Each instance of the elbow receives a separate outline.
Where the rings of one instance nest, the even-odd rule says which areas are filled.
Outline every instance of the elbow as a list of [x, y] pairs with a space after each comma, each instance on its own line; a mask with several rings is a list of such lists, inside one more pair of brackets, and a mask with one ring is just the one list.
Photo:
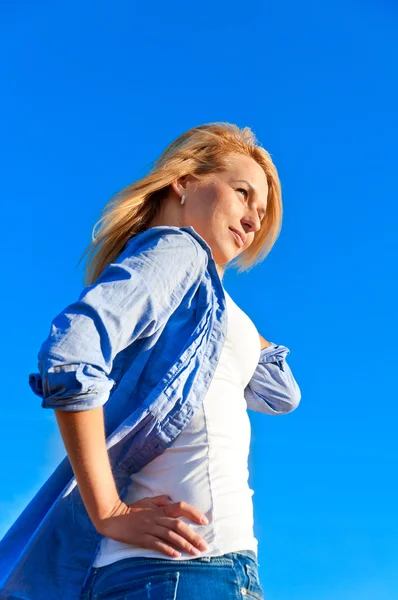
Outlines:
[[301, 399], [301, 392], [299, 387], [296, 383], [290, 391], [289, 395], [286, 397], [286, 401], [284, 403], [284, 407], [285, 409], [282, 414], [286, 414], [292, 412], [297, 408], [300, 403]]
[[301, 393], [299, 392], [291, 396], [287, 405], [288, 407], [286, 411], [286, 413], [288, 413], [292, 412], [297, 409], [300, 403], [301, 397]]
[[294, 411], [298, 406], [300, 402], [301, 398], [301, 393], [299, 388], [296, 383], [292, 386], [286, 387], [284, 389], [278, 388], [278, 394], [276, 394], [271, 398], [266, 399], [267, 404], [272, 408], [271, 414], [278, 416], [290, 413]]

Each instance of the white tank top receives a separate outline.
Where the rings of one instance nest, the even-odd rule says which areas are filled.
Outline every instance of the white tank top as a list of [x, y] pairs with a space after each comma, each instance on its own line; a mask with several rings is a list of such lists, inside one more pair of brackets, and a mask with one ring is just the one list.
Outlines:
[[[216, 556], [249, 548], [257, 554], [258, 542], [253, 533], [253, 492], [248, 483], [248, 461], [251, 431], [244, 393], [244, 388], [250, 380], [258, 363], [261, 347], [259, 335], [253, 322], [236, 304], [225, 290], [228, 321], [227, 335], [214, 376], [201, 406], [181, 433], [165, 451], [132, 476], [124, 502], [129, 504], [147, 496], [169, 495], [172, 502], [185, 501], [196, 507], [205, 514], [209, 521], [209, 525], [200, 525], [183, 516], [178, 518], [189, 524], [207, 543], [208, 547], [198, 556]], [[147, 557], [175, 560], [162, 552], [120, 542], [104, 537], [101, 541], [93, 566], [100, 567], [128, 557]], [[182, 555], [177, 560], [196, 559], [193, 555], [178, 548]]]

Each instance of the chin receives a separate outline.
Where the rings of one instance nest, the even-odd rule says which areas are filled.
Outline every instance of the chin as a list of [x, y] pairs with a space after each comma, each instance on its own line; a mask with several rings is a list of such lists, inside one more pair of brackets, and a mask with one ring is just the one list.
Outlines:
[[239, 255], [239, 251], [238, 253], [220, 253], [215, 256], [214, 254], [213, 256], [215, 261], [217, 265], [221, 266], [224, 265], [232, 260], [237, 256]]
[[226, 243], [221, 245], [217, 243], [216, 247], [211, 247], [213, 257], [217, 265], [224, 265], [232, 260], [241, 253], [239, 248], [232, 241], [232, 249], [230, 245]]

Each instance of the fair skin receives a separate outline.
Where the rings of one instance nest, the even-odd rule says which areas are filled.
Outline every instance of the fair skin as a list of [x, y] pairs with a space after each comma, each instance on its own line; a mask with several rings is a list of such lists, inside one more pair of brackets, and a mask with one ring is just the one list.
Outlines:
[[[226, 264], [243, 252], [252, 244], [255, 234], [260, 228], [262, 219], [267, 207], [268, 185], [266, 176], [261, 166], [251, 157], [240, 154], [231, 154], [230, 165], [225, 171], [208, 176], [207, 181], [197, 186], [198, 178], [192, 175], [179, 178], [171, 184], [169, 193], [162, 202], [161, 213], [148, 226], [168, 225], [180, 227], [191, 226], [210, 246], [214, 260], [217, 266]], [[245, 244], [240, 248], [229, 227], [237, 229], [246, 235]], [[186, 201], [181, 206], [181, 197], [184, 193]], [[255, 189], [251, 192], [250, 185]]]
[[[178, 517], [184, 517], [199, 525], [205, 515], [197, 508], [183, 501], [173, 502], [165, 495], [144, 498], [128, 505], [120, 499], [113, 476], [106, 446], [103, 406], [86, 411], [55, 411], [58, 424], [86, 509], [97, 531], [102, 535], [121, 542], [158, 551], [168, 557], [177, 557], [182, 550], [195, 556], [195, 550], [204, 551], [207, 547], [206, 542], [193, 527]], [[166, 225], [181, 226], [192, 226], [209, 245], [221, 279], [222, 274], [218, 267], [226, 264], [250, 246], [261, 225], [260, 220], [267, 206], [268, 188], [267, 179], [262, 169], [252, 158], [242, 155], [233, 155], [228, 170], [212, 175], [204, 185], [195, 186], [196, 178], [192, 176], [181, 177], [172, 183], [169, 194], [163, 201], [161, 213], [149, 226]], [[245, 244], [241, 246], [229, 227], [234, 228], [246, 235]], [[260, 335], [261, 349], [271, 345]], [[181, 194], [185, 194], [185, 204], [180, 204]]]
[[[268, 189], [267, 178], [261, 166], [252, 157], [241, 154], [230, 154], [230, 165], [224, 172], [212, 174], [205, 182], [197, 186], [198, 179], [192, 175], [179, 178], [171, 184], [169, 193], [163, 201], [160, 213], [148, 226], [170, 225], [179, 227], [192, 226], [195, 230], [209, 245], [219, 274], [222, 280], [222, 272], [219, 267], [225, 265], [244, 251], [252, 244], [255, 234], [260, 228], [267, 207]], [[241, 246], [231, 231], [231, 227], [245, 235], [245, 243]], [[271, 344], [260, 335], [261, 349]], [[185, 201], [181, 206], [181, 198], [184, 193]]]

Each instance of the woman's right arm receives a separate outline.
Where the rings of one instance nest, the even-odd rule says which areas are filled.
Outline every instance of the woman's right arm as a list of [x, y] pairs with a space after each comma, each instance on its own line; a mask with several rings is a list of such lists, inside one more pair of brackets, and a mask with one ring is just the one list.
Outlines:
[[[202, 513], [184, 502], [173, 503], [164, 495], [152, 498], [145, 498], [128, 506], [121, 501], [118, 495], [107, 451], [104, 426], [103, 405], [107, 402], [114, 383], [110, 376], [115, 356], [134, 341], [152, 335], [169, 317], [181, 301], [185, 291], [202, 276], [207, 264], [205, 253], [201, 253], [189, 234], [179, 229], [158, 227], [144, 232], [112, 263], [108, 265], [94, 284], [85, 288], [77, 300], [68, 306], [52, 321], [48, 338], [43, 343], [39, 352], [39, 373], [29, 374], [29, 383], [34, 393], [41, 397], [43, 408], [54, 409], [64, 443], [84, 504], [94, 525], [101, 534], [120, 541], [158, 549], [169, 555], [171, 551], [159, 539], [174, 539], [177, 546], [188, 542], [178, 535], [169, 532], [173, 529], [192, 541], [199, 538], [189, 526], [174, 517], [184, 515], [199, 523]], [[180, 257], [180, 261], [175, 261], [176, 252]]]
[[114, 540], [156, 550], [173, 557], [179, 556], [176, 547], [194, 555], [207, 547], [205, 541], [187, 524], [175, 517], [184, 516], [203, 525], [203, 513], [188, 503], [182, 502], [172, 503], [166, 495], [149, 498], [145, 498], [128, 506], [120, 499], [112, 472], [106, 445], [103, 411], [103, 406], [92, 409], [83, 411], [55, 411], [57, 421], [82, 498], [90, 519], [98, 532]]
[[85, 507], [92, 522], [98, 531], [102, 520], [110, 514], [119, 501], [119, 495], [112, 472], [106, 445], [103, 405], [89, 410], [79, 411], [69, 411], [55, 410], [56, 419]]
[[42, 407], [70, 412], [88, 410], [104, 405], [108, 401], [114, 382], [110, 376], [114, 359], [119, 353], [137, 340], [154, 335], [166, 322], [180, 303], [186, 290], [204, 274], [207, 257], [204, 252], [200, 253], [190, 234], [176, 228], [156, 227], [146, 231], [134, 238], [117, 259], [106, 267], [93, 285], [85, 287], [77, 300], [71, 303], [52, 320], [49, 335], [40, 348], [38, 356], [39, 373], [30, 373], [29, 383], [33, 392], [42, 398]]

